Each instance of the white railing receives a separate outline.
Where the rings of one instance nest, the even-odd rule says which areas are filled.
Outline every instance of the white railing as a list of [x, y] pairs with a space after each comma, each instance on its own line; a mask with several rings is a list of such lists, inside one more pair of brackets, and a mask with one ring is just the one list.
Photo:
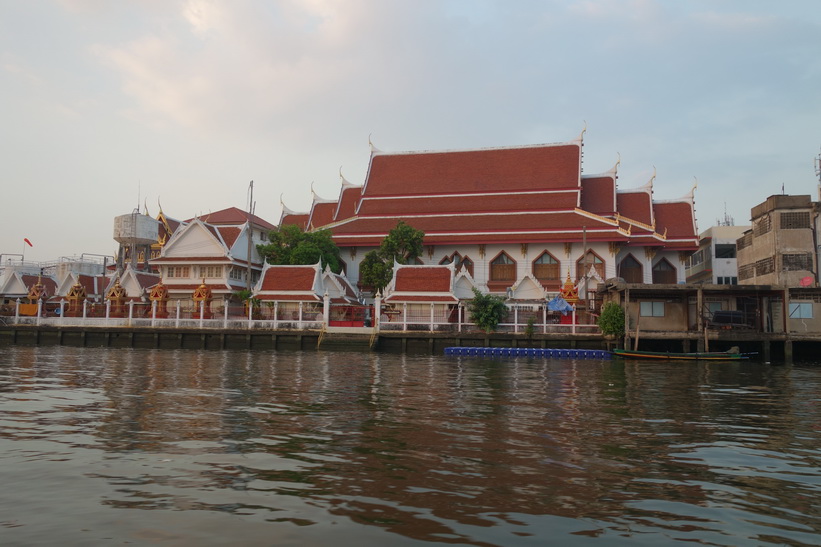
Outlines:
[[[212, 310], [201, 303], [198, 310], [193, 302], [178, 301], [166, 307], [165, 312], [159, 312], [156, 305], [132, 302], [119, 308], [113, 308], [110, 303], [90, 305], [85, 303], [81, 310], [70, 310], [68, 303], [64, 301], [44, 307], [42, 301], [37, 304], [37, 315], [21, 315], [19, 299], [13, 315], [2, 316], [6, 325], [37, 325], [57, 327], [118, 327], [273, 330], [280, 329], [309, 330], [324, 330], [327, 326], [328, 317], [312, 303], [281, 309], [277, 305], [261, 308], [248, 308], [244, 306], [220, 306]], [[377, 331], [469, 332], [479, 330], [469, 319], [469, 311], [462, 305], [430, 304], [399, 305], [383, 308], [376, 326]], [[544, 305], [529, 309], [510, 307], [506, 318], [494, 331], [523, 334], [601, 334], [598, 325], [579, 322], [575, 311], [565, 316], [557, 312], [551, 312]]]

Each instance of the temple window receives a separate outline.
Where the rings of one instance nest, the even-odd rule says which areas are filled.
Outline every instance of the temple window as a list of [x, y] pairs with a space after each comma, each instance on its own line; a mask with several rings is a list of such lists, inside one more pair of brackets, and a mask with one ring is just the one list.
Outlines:
[[504, 252], [501, 252], [496, 258], [491, 261], [490, 268], [490, 281], [510, 281], [512, 282], [516, 280], [516, 262], [508, 255]]
[[604, 262], [597, 254], [592, 251], [588, 251], [586, 257], [583, 257], [577, 261], [577, 279], [581, 279], [589, 272], [591, 267], [593, 267], [596, 273], [601, 279], [605, 279], [605, 266]]
[[457, 251], [451, 255], [442, 258], [439, 263], [441, 265], [450, 264], [452, 261], [455, 265], [455, 272], [457, 273], [463, 270], [467, 271], [472, 277], [474, 264], [470, 258], [461, 256]]
[[652, 280], [654, 284], [675, 284], [677, 281], [677, 273], [675, 267], [670, 264], [666, 259], [663, 258], [653, 266], [652, 273]]
[[199, 278], [221, 278], [223, 275], [222, 266], [199, 266]]
[[643, 283], [643, 267], [635, 258], [632, 254], [628, 254], [621, 262], [619, 265], [619, 271], [618, 275], [628, 283]]
[[540, 281], [560, 281], [559, 261], [545, 250], [533, 263], [533, 274], [536, 279]]
[[168, 266], [167, 273], [166, 277], [171, 278], [186, 278], [190, 277], [190, 266]]

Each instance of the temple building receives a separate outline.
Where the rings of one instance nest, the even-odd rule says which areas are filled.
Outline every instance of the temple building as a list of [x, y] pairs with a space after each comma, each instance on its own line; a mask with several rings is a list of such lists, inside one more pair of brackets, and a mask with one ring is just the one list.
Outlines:
[[329, 229], [342, 252], [347, 276], [355, 284], [359, 278], [359, 266], [366, 253], [375, 248], [400, 220], [424, 232], [425, 251], [420, 261], [427, 265], [454, 264], [457, 273], [465, 272], [482, 291], [507, 295], [526, 278], [537, 280], [548, 292], [557, 293], [568, 275], [592, 292], [600, 281], [619, 276], [632, 283], [684, 283], [687, 258], [699, 245], [694, 208], [694, 188], [680, 199], [662, 201], [653, 199], [653, 179], [638, 188], [618, 189], [618, 164], [602, 174], [585, 174], [582, 169], [583, 132], [577, 139], [563, 143], [467, 150], [387, 153], [372, 147], [365, 183], [359, 187], [343, 179], [337, 200], [314, 198], [310, 211], [298, 214], [284, 206], [280, 225], [297, 225], [305, 230]]

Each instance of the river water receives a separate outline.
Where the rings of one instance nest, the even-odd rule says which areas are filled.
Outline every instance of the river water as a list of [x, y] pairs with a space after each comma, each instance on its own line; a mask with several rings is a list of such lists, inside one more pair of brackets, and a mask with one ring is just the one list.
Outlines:
[[654, 545], [683, 541], [714, 545], [808, 545], [821, 543], [821, 364], [779, 366], [757, 363], [645, 363], [613, 361], [510, 359], [315, 352], [204, 351], [5, 346], [0, 349], [0, 539], [2, 545], [329, 545], [407, 545], [429, 543], [465, 545]]

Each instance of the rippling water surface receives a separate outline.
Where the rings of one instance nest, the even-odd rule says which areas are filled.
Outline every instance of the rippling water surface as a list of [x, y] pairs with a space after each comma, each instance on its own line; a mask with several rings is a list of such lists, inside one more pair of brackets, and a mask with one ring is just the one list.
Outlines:
[[507, 360], [346, 353], [178, 351], [6, 346], [0, 348], [0, 538], [2, 545], [123, 543], [153, 545], [367, 545], [436, 543], [472, 545], [615, 544], [629, 545], [684, 541], [714, 545], [821, 544], [821, 365], [773, 366], [755, 363], [624, 363], [619, 361]]

